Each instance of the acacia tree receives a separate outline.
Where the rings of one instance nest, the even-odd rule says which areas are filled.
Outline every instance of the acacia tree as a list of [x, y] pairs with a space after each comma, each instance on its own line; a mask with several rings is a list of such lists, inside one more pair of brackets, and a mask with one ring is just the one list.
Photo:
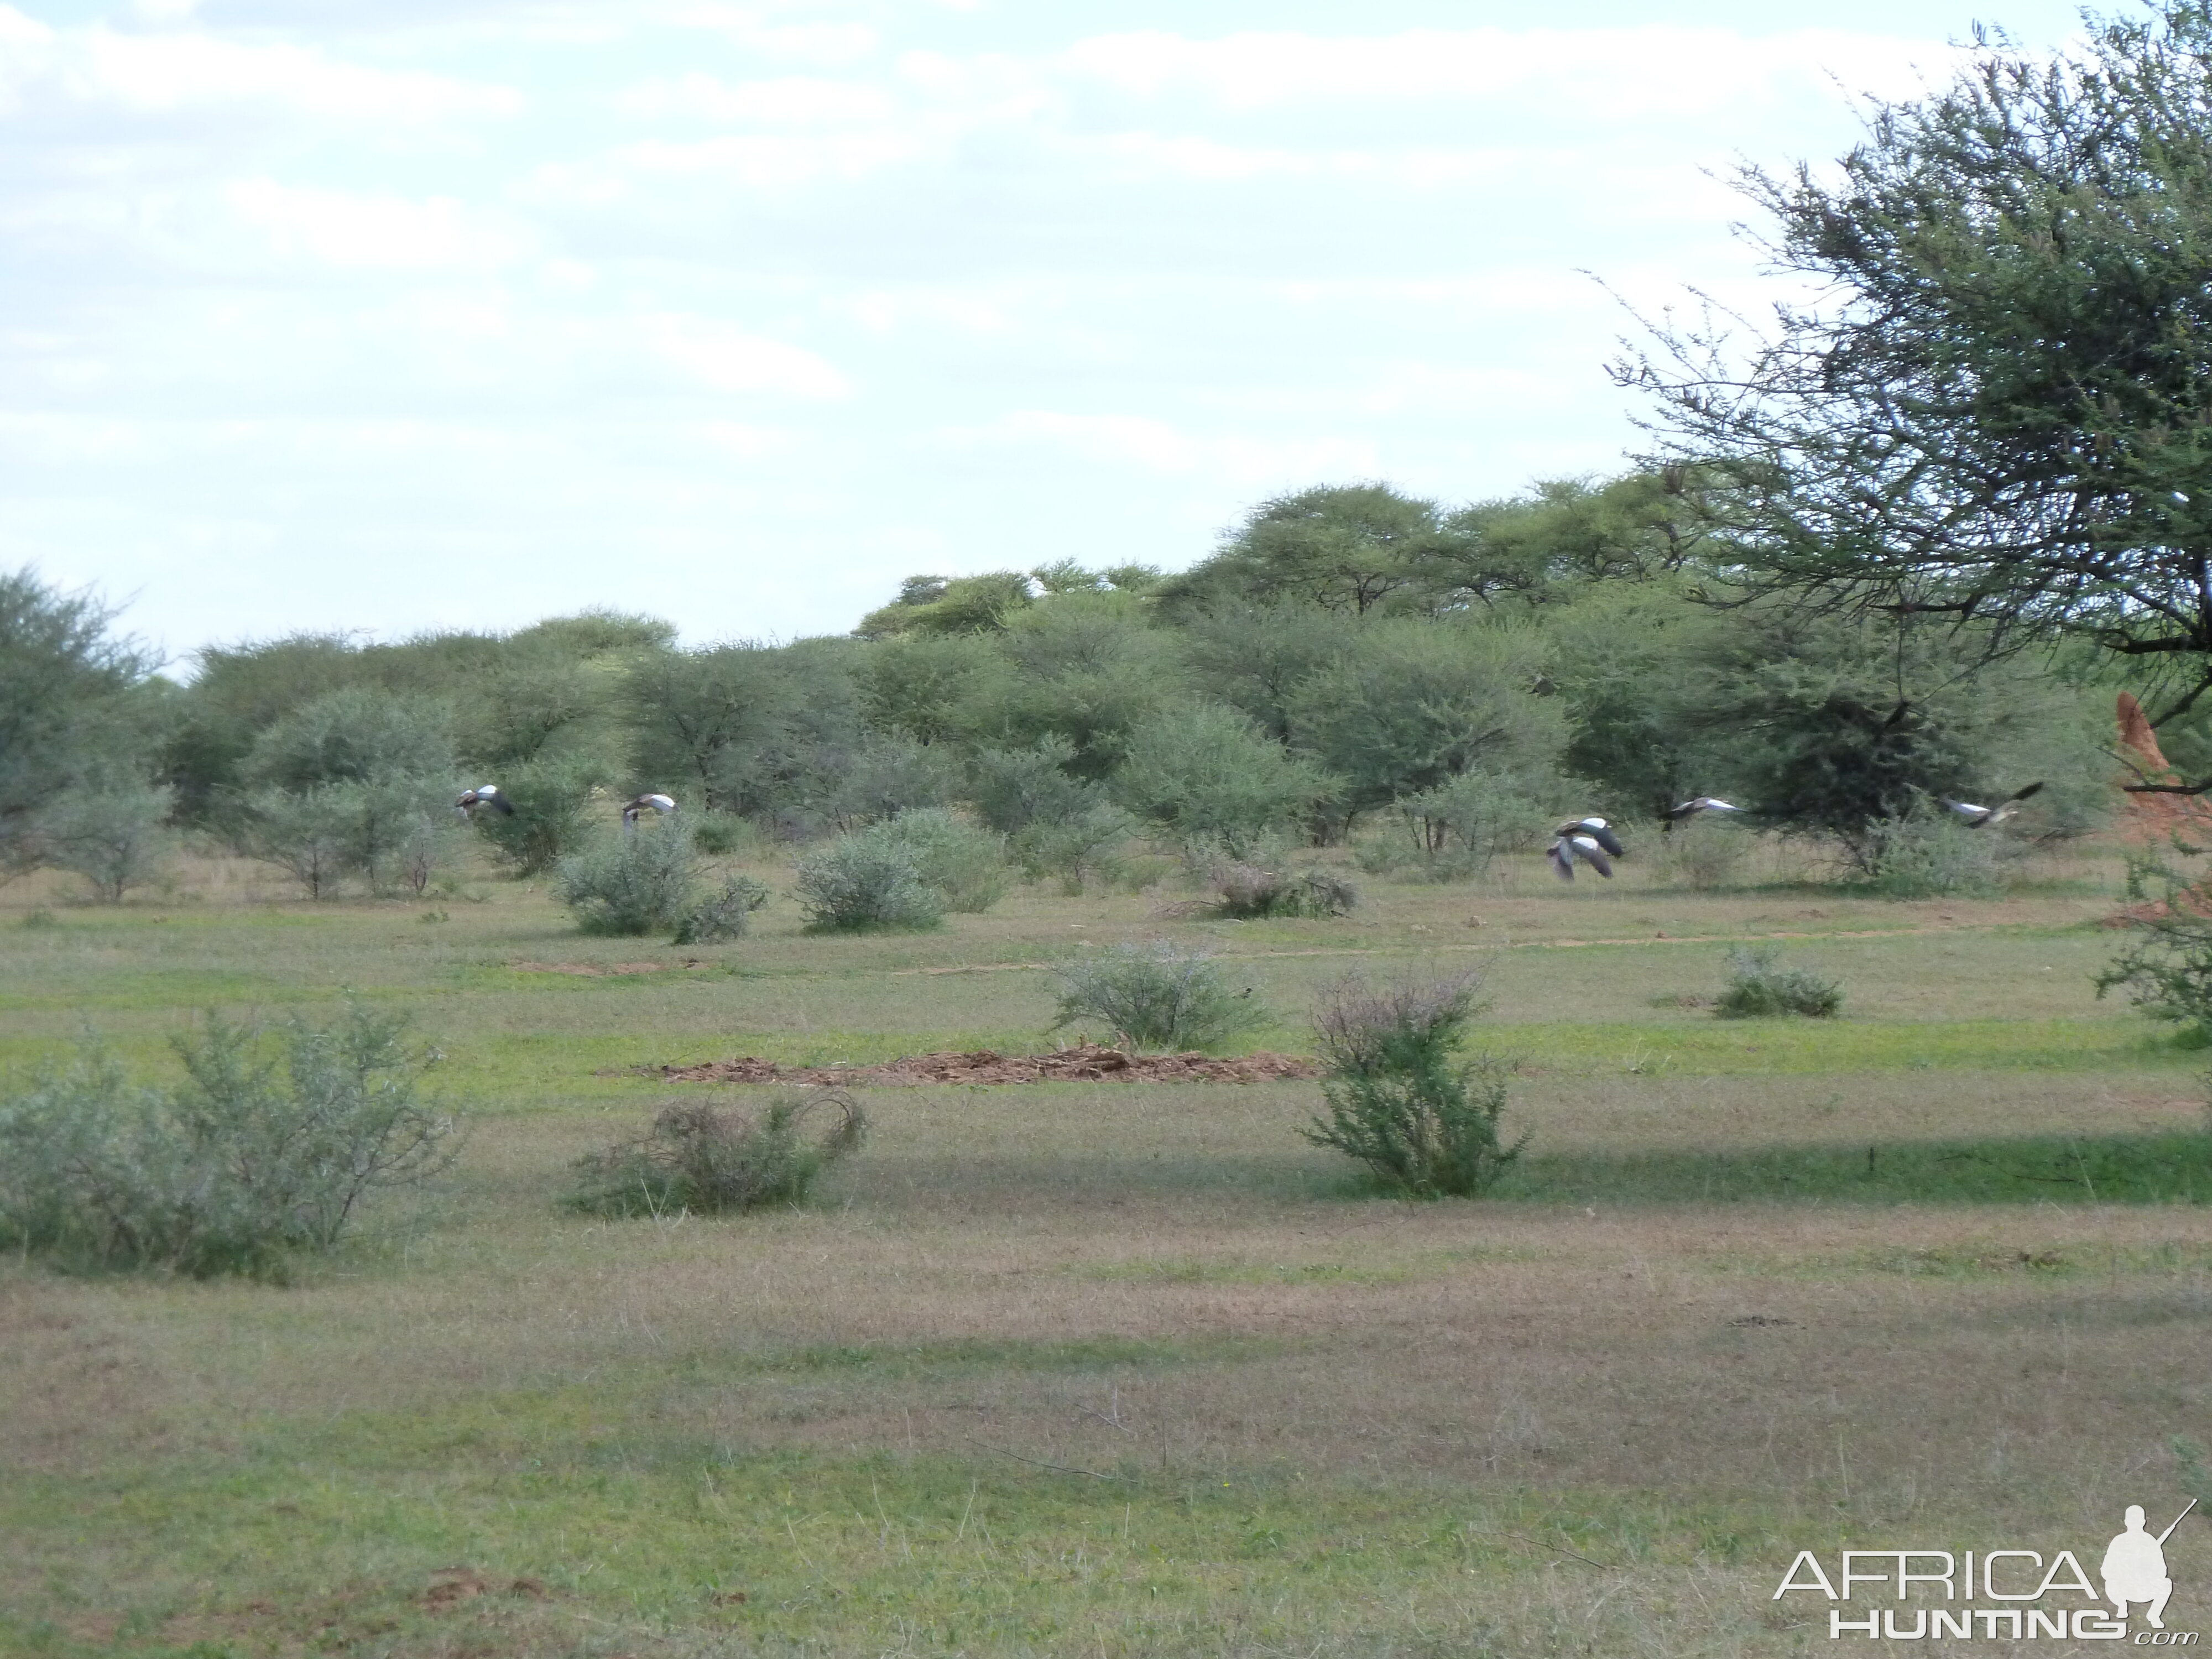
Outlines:
[[1830, 609], [1881, 609], [1917, 623], [1933, 619], [1996, 653], [2063, 633], [2085, 635], [2153, 671], [2166, 687], [2163, 720], [2212, 690], [2212, 0], [2166, 0], [2143, 20], [2091, 19], [2086, 47], [2046, 63], [2025, 57], [2002, 35], [1978, 35], [1972, 59], [1949, 87], [1910, 102], [1871, 105], [1863, 137], [1834, 174], [1746, 169], [1739, 184], [1768, 222], [1759, 242], [1778, 272], [1804, 280], [1812, 300], [1780, 304], [1760, 331], [1707, 309], [1693, 324], [1660, 323], [1614, 373], [1656, 397], [1655, 464], [1697, 496], [1733, 545], [1709, 594], [1725, 602], [1780, 591]]
[[139, 744], [133, 728], [131, 694], [141, 690], [156, 662], [138, 643], [109, 631], [115, 613], [89, 593], [70, 594], [43, 584], [32, 569], [0, 574], [0, 870], [19, 869], [37, 860], [43, 842], [38, 832], [39, 812], [59, 793]]

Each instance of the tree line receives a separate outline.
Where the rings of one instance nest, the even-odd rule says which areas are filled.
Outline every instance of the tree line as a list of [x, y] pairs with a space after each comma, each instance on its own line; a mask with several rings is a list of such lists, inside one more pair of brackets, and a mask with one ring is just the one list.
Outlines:
[[403, 889], [451, 854], [459, 786], [495, 781], [517, 810], [477, 826], [518, 870], [544, 870], [589, 832], [594, 793], [667, 790], [701, 823], [793, 842], [852, 830], [921, 808], [956, 806], [1003, 838], [1031, 873], [1078, 880], [1136, 836], [1240, 859], [1285, 843], [1374, 840], [1395, 860], [1449, 876], [1539, 836], [1564, 811], [1650, 820], [1689, 794], [1728, 793], [1778, 829], [1823, 835], [1862, 862], [1875, 857], [1881, 829], [1941, 796], [2000, 792], [2031, 774], [2049, 780], [2037, 805], [2045, 834], [2093, 827], [2108, 793], [2100, 744], [2111, 696], [2094, 653], [1996, 656], [1909, 613], [1819, 613], [1778, 597], [1720, 605], [1701, 601], [1735, 554], [1700, 521], [1701, 503], [1661, 471], [1604, 482], [1551, 481], [1517, 497], [1451, 510], [1380, 483], [1317, 487], [1263, 501], [1189, 571], [1056, 564], [954, 578], [915, 576], [847, 636], [682, 647], [665, 623], [604, 612], [555, 619], [511, 634], [441, 633], [383, 645], [319, 635], [208, 648], [183, 684], [160, 676], [91, 597], [61, 593], [19, 572], [0, 593], [12, 671], [2, 813], [11, 860], [70, 863], [88, 821], [187, 827], [289, 868], [311, 893], [346, 879]]

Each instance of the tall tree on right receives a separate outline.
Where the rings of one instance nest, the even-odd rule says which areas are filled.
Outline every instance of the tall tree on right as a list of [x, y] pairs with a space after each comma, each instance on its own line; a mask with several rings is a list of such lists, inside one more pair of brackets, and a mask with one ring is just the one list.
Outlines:
[[1764, 251], [1812, 297], [1781, 303], [1761, 329], [1706, 309], [1696, 321], [1662, 320], [1614, 372], [1656, 397], [1654, 463], [1699, 498], [1730, 550], [1714, 563], [1706, 596], [1725, 604], [1781, 592], [1822, 610], [1878, 611], [1996, 653], [2062, 635], [2084, 635], [2134, 661], [2162, 688], [2154, 719], [2181, 713], [2212, 685], [2212, 0], [2166, 0], [2141, 18], [2090, 18], [2086, 46], [2048, 62], [2028, 58], [2002, 35], [1978, 35], [1970, 61], [1949, 86], [1914, 101], [1871, 106], [1863, 137], [1834, 172], [1745, 170], [1740, 186], [1764, 213]]

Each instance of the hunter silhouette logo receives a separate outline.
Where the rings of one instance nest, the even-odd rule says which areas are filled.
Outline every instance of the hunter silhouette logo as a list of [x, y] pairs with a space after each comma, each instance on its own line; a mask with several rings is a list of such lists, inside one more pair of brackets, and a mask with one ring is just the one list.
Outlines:
[[2005, 1548], [1960, 1553], [1927, 1549], [1845, 1550], [1832, 1577], [1813, 1551], [1800, 1551], [1771, 1598], [1778, 1601], [1795, 1591], [1815, 1594], [1832, 1603], [1889, 1601], [1892, 1607], [1863, 1608], [1863, 1616], [1850, 1616], [1839, 1606], [1829, 1608], [1830, 1638], [1852, 1634], [1905, 1641], [1932, 1638], [2130, 1640], [2131, 1609], [2139, 1608], [2145, 1628], [2134, 1632], [2130, 1645], [2157, 1648], [2196, 1646], [2197, 1632], [2168, 1632], [2163, 1618], [2175, 1587], [2165, 1559], [2165, 1545], [2197, 1504], [2192, 1498], [2161, 1533], [2149, 1533], [2142, 1505], [2127, 1506], [2122, 1531], [2112, 1538], [2099, 1565], [2101, 1595], [2073, 1550], [2062, 1549], [2048, 1559], [2034, 1549]]
[[2127, 1620], [2131, 1602], [2147, 1602], [2146, 1621], [2153, 1630], [2164, 1630], [2162, 1615], [2173, 1588], [2164, 1561], [2163, 1545], [2197, 1503], [2193, 1498], [2166, 1530], [2154, 1537], [2144, 1532], [2145, 1512], [2140, 1505], [2130, 1505], [2124, 1513], [2124, 1530], [2112, 1539], [2102, 1560], [2100, 1573], [2107, 1596], [2122, 1620]]

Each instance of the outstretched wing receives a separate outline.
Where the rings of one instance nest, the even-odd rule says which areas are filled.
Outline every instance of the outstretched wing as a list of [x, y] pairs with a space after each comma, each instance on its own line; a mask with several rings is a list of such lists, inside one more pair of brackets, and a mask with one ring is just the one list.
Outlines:
[[[1573, 852], [1589, 864], [1602, 877], [1610, 878], [1613, 872], [1607, 854], [1594, 836], [1574, 837]], [[1612, 850], [1620, 851], [1616, 842]]]
[[2011, 802], [2024, 801], [2039, 793], [2044, 787], [2043, 781], [2038, 781], [2013, 793], [2008, 799]]
[[[1607, 853], [1613, 856], [1623, 856], [1626, 849], [1607, 825], [1601, 823], [1586, 823], [1587, 836]], [[1602, 860], [1592, 860], [1598, 863], [1602, 872]]]

